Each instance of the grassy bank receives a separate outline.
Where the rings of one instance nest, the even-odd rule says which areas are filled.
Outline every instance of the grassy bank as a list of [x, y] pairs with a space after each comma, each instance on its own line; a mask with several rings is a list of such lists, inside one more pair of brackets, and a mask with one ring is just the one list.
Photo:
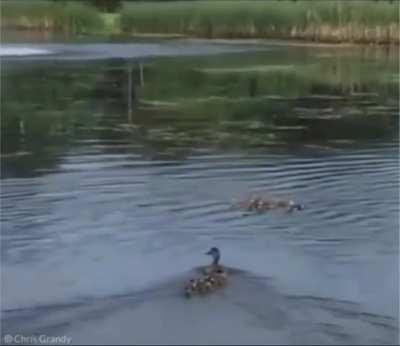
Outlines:
[[95, 7], [79, 1], [19, 0], [3, 0], [1, 4], [2, 16], [1, 26], [21, 29], [55, 31], [75, 34], [79, 33], [128, 34], [183, 35], [210, 38], [263, 38], [296, 39], [318, 42], [374, 43], [378, 44], [399, 43], [399, 2], [386, 0], [345, 0], [322, 0], [318, 1], [308, 0], [271, 0], [267, 1], [251, 0], [208, 0], [186, 1], [155, 1], [125, 2], [119, 13], [112, 14], [99, 12]]
[[333, 1], [329, 0], [319, 1], [300, 0], [296, 1], [285, 1], [225, 0], [221, 1], [217, 0], [209, 1], [188, 1], [124, 3], [120, 20], [121, 30], [126, 33], [170, 33], [211, 38], [267, 38], [300, 39], [322, 42], [392, 43], [399, 43], [399, 3], [387, 1]]
[[34, 0], [21, 0], [17, 1], [1, 0], [1, 24], [2, 28], [7, 28], [31, 30], [42, 30], [60, 32], [71, 34], [90, 33], [96, 33], [103, 32], [106, 24], [102, 17], [102, 14], [94, 7], [78, 1], [58, 1]]

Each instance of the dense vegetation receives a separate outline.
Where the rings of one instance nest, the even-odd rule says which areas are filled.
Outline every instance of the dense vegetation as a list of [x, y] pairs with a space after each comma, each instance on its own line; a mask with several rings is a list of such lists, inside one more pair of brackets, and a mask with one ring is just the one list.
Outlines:
[[179, 33], [210, 38], [217, 37], [235, 38], [240, 37], [293, 38], [320, 41], [330, 41], [381, 42], [398, 41], [399, 23], [398, 2], [378, 1], [259, 1], [230, 0], [232, 1], [218, 1], [166, 2], [156, 4], [151, 2], [133, 3], [125, 3], [121, 15], [121, 28], [124, 32], [149, 33]]
[[399, 43], [399, 2], [386, 0], [367, 0], [363, 1], [353, 0], [342, 1], [338, 0], [313, 1], [307, 0], [272, 0], [268, 1], [246, 0], [151, 1], [133, 1], [129, 2], [96, 0], [72, 1], [55, 1], [47, 0], [31, 1], [23, 0], [15, 1], [5, 0], [1, 2], [2, 14], [2, 25], [16, 28], [50, 30], [72, 33], [143, 34], [177, 34], [200, 37], [215, 38], [282, 38], [301, 39], [324, 42]]
[[73, 1], [58, 1], [38, 0], [32, 1], [28, 0], [14, 1], [5, 0], [1, 2], [1, 19], [2, 27], [10, 27], [19, 29], [42, 30], [61, 31], [65, 33], [75, 34], [84, 33], [95, 33], [103, 31], [105, 24], [100, 11], [95, 7], [85, 2]]

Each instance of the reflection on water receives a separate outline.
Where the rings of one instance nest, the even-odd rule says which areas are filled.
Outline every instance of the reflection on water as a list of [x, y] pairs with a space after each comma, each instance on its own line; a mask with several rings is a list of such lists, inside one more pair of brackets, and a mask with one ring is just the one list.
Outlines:
[[140, 155], [150, 152], [174, 159], [174, 154], [187, 156], [194, 148], [205, 147], [210, 149], [223, 148], [227, 150], [258, 148], [320, 146], [328, 150], [338, 144], [379, 139], [390, 140], [397, 138], [398, 110], [398, 76], [395, 58], [390, 56], [376, 60], [372, 57], [359, 55], [313, 54], [303, 48], [288, 52], [280, 50], [266, 53], [235, 54], [206, 58], [179, 58], [150, 61], [143, 63], [131, 63], [121, 60], [62, 68], [52, 64], [21, 68], [6, 63], [2, 78], [3, 96], [7, 101], [2, 103], [2, 153], [7, 159], [2, 175], [31, 175], [58, 165], [58, 158], [69, 148], [69, 144], [85, 139], [118, 140], [126, 141], [136, 147]]
[[[69, 64], [5, 62], [2, 75], [1, 133], [2, 187], [2, 249], [4, 322], [9, 331], [49, 332], [74, 335], [76, 342], [104, 341], [107, 333], [110, 342], [194, 342], [191, 338], [213, 343], [223, 342], [284, 343], [290, 342], [355, 343], [396, 343], [398, 314], [398, 150], [398, 57], [387, 52], [284, 47], [267, 51], [199, 57], [154, 58], [140, 61], [116, 60]], [[230, 290], [204, 304], [186, 305], [177, 296], [178, 278], [205, 261], [202, 254], [211, 244], [221, 247], [225, 263], [244, 271]], [[245, 198], [252, 193], [294, 199], [305, 205], [304, 211], [289, 216], [279, 212], [247, 217], [229, 207], [235, 198]], [[169, 323], [159, 321], [154, 324], [160, 339], [142, 325], [169, 310]], [[166, 296], [153, 296], [153, 288], [166, 281]], [[216, 333], [234, 324], [237, 334]], [[181, 330], [187, 330], [181, 339], [167, 339]], [[200, 337], [202, 328], [210, 329], [209, 338]], [[118, 333], [111, 331], [116, 323], [120, 326]], [[271, 315], [283, 317], [277, 323]], [[136, 329], [127, 320], [138, 322]], [[358, 333], [371, 327], [371, 333]], [[220, 307], [211, 315], [211, 307]]]

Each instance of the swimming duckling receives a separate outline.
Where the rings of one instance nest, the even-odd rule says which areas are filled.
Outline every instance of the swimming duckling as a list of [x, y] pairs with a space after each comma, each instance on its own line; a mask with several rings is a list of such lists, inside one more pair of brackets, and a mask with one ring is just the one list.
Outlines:
[[227, 280], [227, 275], [226, 271], [220, 268], [216, 270], [210, 275], [209, 281], [212, 283], [213, 288], [223, 287], [226, 284]]
[[299, 211], [304, 209], [303, 205], [296, 203], [292, 200], [286, 201], [283, 200], [279, 201], [269, 200], [265, 200], [259, 197], [256, 197], [246, 201], [241, 202], [237, 205], [241, 208], [249, 212], [259, 212], [257, 213], [265, 212], [276, 209], [284, 209], [288, 212], [292, 212], [295, 210], [299, 210]]
[[185, 287], [185, 295], [188, 299], [189, 298], [194, 294], [203, 295], [208, 293], [219, 286], [216, 279], [210, 276], [206, 276], [202, 278], [192, 279], [191, 279], [189, 284]]
[[184, 290], [185, 292], [185, 296], [188, 298], [190, 298], [195, 290], [197, 285], [196, 281], [195, 279], [191, 279], [188, 285], [186, 285]]
[[253, 211], [257, 209], [263, 203], [262, 199], [258, 197], [254, 197], [247, 200], [243, 200], [235, 203], [234, 206], [234, 207], [248, 211]]
[[279, 208], [285, 208], [287, 212], [292, 212], [295, 210], [300, 211], [304, 209], [304, 207], [303, 205], [299, 203], [296, 203], [292, 200], [287, 201], [289, 202], [283, 201], [281, 201], [277, 204]]

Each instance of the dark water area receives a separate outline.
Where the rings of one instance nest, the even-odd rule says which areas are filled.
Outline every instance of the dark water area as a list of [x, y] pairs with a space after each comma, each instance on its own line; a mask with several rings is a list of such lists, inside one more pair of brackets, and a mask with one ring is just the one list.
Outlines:
[[[51, 55], [11, 55], [2, 57], [1, 90], [1, 204], [2, 334], [68, 335], [73, 343], [274, 344], [398, 344], [399, 298], [398, 172], [399, 60], [395, 51], [373, 48], [327, 48], [286, 46], [279, 44], [229, 44], [191, 40], [177, 40], [131, 44], [31, 44], [29, 48], [49, 51]], [[227, 288], [208, 297], [183, 300], [182, 288], [197, 266], [208, 263], [204, 253], [211, 245], [220, 247], [224, 264], [237, 270]], [[233, 202], [252, 195], [300, 201], [306, 208], [290, 214], [278, 211], [244, 217], [243, 212], [230, 208]], [[7, 46], [19, 50], [21, 43]]]

